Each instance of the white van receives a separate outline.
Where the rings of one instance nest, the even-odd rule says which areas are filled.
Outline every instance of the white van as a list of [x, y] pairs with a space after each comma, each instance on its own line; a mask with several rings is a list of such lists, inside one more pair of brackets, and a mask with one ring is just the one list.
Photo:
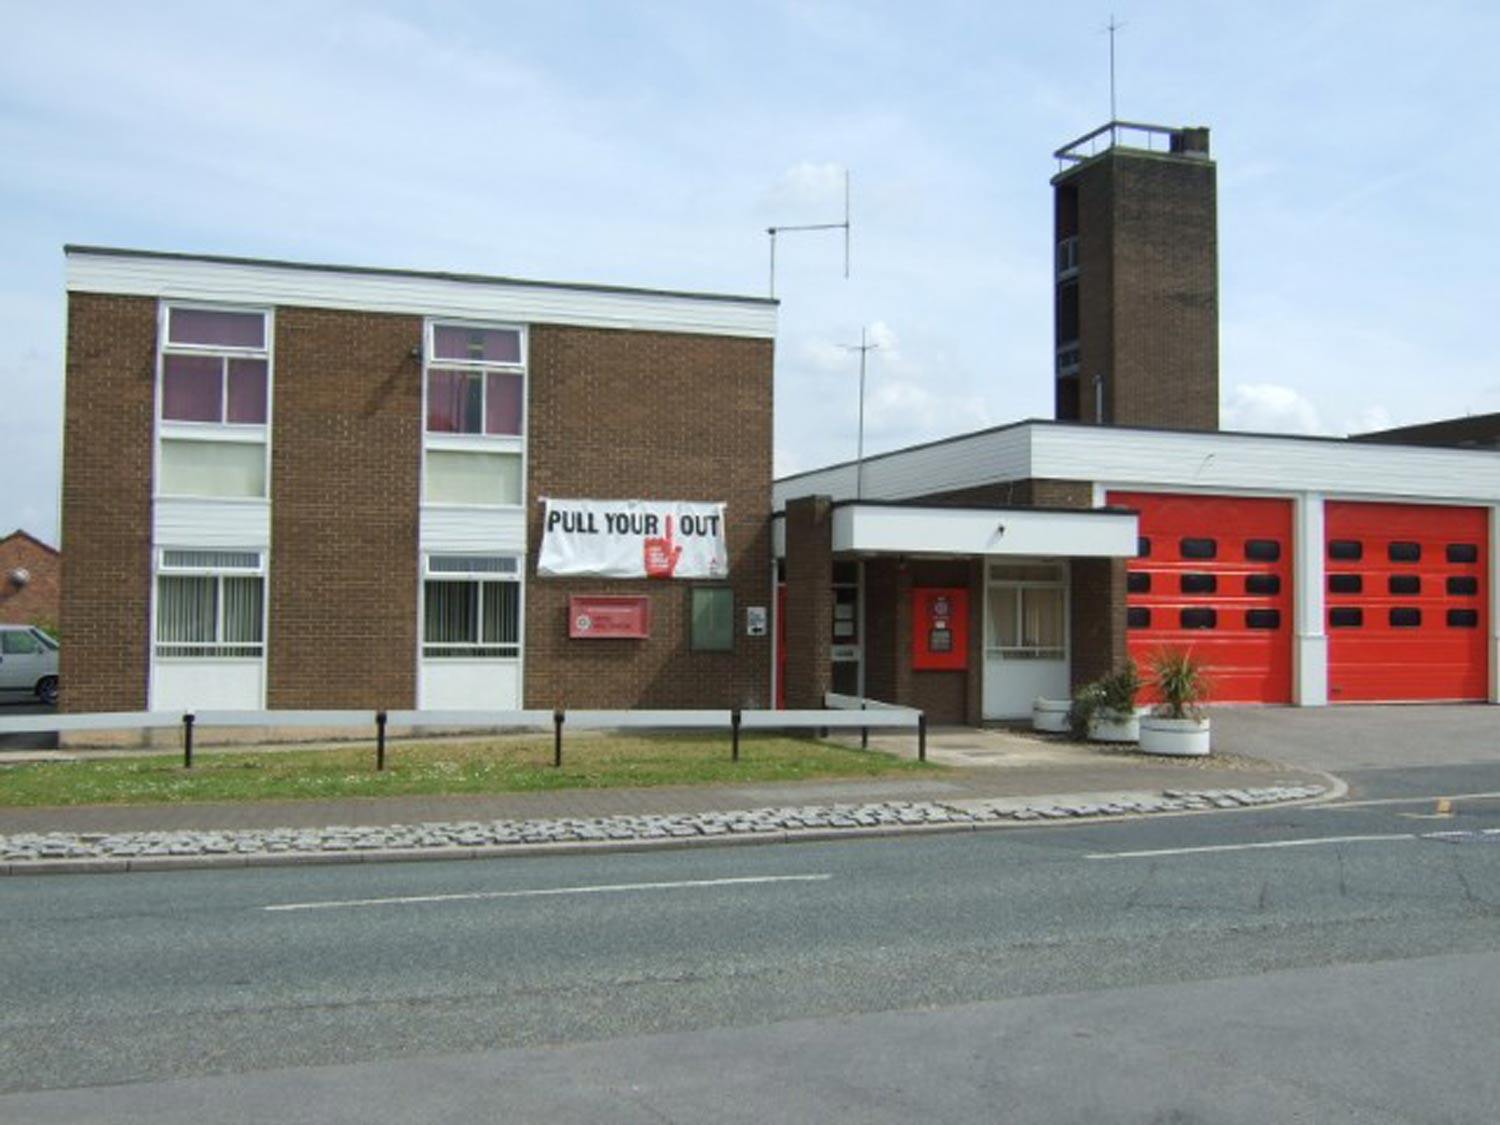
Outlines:
[[46, 705], [56, 705], [58, 690], [59, 645], [57, 641], [40, 629], [22, 625], [0, 625], [0, 692], [6, 696], [21, 692], [34, 696]]

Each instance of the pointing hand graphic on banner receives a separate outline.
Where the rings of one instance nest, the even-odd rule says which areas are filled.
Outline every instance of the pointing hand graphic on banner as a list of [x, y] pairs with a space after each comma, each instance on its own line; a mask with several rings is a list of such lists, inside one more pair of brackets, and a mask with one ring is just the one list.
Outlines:
[[668, 514], [665, 518], [665, 537], [647, 538], [644, 543], [644, 565], [647, 578], [672, 578], [683, 550], [675, 544], [673, 536], [673, 517]]

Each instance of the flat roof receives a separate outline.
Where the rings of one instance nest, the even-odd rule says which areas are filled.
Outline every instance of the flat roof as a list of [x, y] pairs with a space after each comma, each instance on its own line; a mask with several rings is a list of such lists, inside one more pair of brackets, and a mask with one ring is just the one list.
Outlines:
[[286, 260], [70, 244], [65, 244], [63, 249], [66, 256], [80, 255], [179, 262], [197, 262], [223, 265], [261, 267], [376, 277], [409, 278], [481, 285], [520, 286], [578, 292], [623, 294], [779, 306], [778, 298], [695, 291], [659, 289], [588, 283], [550, 281], [458, 272], [418, 270], [293, 261]]

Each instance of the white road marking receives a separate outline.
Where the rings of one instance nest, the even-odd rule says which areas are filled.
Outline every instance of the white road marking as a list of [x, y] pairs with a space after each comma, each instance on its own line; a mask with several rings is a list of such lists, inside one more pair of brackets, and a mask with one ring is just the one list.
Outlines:
[[279, 912], [393, 905], [404, 905], [513, 898], [561, 896], [642, 891], [753, 885], [789, 882], [814, 882], [832, 879], [831, 873], [721, 878], [715, 879], [576, 886], [502, 891], [410, 896], [273, 904], [262, 907], [264, 911]]
[[1332, 811], [1407, 804], [1430, 804], [1438, 800], [1491, 800], [1500, 798], [1500, 791], [1434, 795], [1418, 797], [1371, 799], [1359, 801], [1343, 801], [1307, 807], [1316, 811]]
[[1087, 859], [1145, 858], [1182, 855], [1303, 847], [1334, 844], [1389, 841], [1407, 841], [1419, 839], [1418, 835], [1410, 833], [1398, 834], [1367, 835], [1303, 838], [1284, 840], [1122, 852], [1088, 854]]

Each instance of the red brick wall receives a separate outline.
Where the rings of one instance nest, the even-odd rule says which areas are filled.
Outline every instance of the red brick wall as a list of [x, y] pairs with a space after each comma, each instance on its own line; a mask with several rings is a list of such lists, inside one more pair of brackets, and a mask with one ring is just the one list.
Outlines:
[[1075, 688], [1123, 666], [1126, 655], [1126, 632], [1125, 561], [1120, 559], [1074, 558], [1070, 563], [1071, 581], [1071, 680]]
[[61, 620], [60, 709], [71, 712], [145, 709], [147, 697], [150, 622], [152, 450], [157, 302], [152, 298], [74, 293], [69, 295], [64, 444], [62, 539], [66, 552]]
[[[773, 343], [769, 340], [538, 325], [529, 338], [528, 493], [529, 579], [526, 610], [526, 705], [530, 707], [759, 707], [770, 705], [771, 636], [748, 638], [744, 631], [746, 607], [774, 605], [770, 542]], [[537, 578], [534, 569], [541, 538], [541, 497], [723, 501], [734, 599], [734, 648], [728, 653], [690, 651], [690, 581]], [[566, 601], [571, 594], [645, 594], [651, 599], [652, 636], [645, 640], [581, 640], [567, 637]]]
[[1094, 375], [1104, 376], [1105, 423], [1214, 431], [1219, 425], [1216, 170], [1211, 161], [1115, 150], [1085, 164], [1063, 181], [1078, 190], [1080, 351], [1080, 419], [1095, 421]]
[[785, 700], [788, 709], [821, 709], [832, 685], [831, 662], [833, 607], [832, 575], [831, 502], [828, 496], [806, 496], [787, 501], [785, 513], [786, 642], [787, 646]]
[[[60, 628], [60, 591], [61, 557], [55, 549], [20, 530], [0, 541], [0, 623], [15, 624], [39, 624]], [[29, 576], [26, 582], [18, 585], [10, 576], [18, 570], [25, 570]]]
[[422, 344], [421, 317], [284, 307], [277, 309], [272, 434], [267, 705], [271, 708], [409, 708], [416, 703], [419, 489], [422, 449], [421, 364], [412, 351]]
[[1020, 480], [997, 482], [921, 497], [919, 503], [947, 507], [1030, 507], [1053, 508], [1090, 508], [1094, 505], [1092, 482], [1029, 478]]

